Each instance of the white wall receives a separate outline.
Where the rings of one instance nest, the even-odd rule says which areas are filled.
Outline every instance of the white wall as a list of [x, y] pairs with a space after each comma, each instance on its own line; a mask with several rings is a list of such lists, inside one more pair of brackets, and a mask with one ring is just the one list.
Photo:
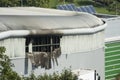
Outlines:
[[62, 53], [66, 53], [64, 54], [68, 53], [66, 54], [81, 52], [90, 51], [98, 49], [103, 47], [104, 45], [104, 31], [99, 32], [94, 34], [84, 35], [76, 35], [62, 36], [61, 41], [60, 39], [60, 44]]
[[[53, 66], [52, 64], [52, 68], [47, 70], [46, 70], [43, 68], [39, 67], [34, 70], [35, 74], [38, 75], [45, 73], [45, 72], [49, 74], [49, 73], [58, 72], [56, 71], [60, 72], [62, 69], [66, 68], [70, 68], [70, 66], [72, 70], [81, 69], [89, 69], [96, 70], [99, 75], [100, 75], [101, 79], [102, 80], [104, 80], [105, 76], [104, 69], [105, 68], [104, 61], [104, 49], [102, 48], [100, 49], [99, 49], [87, 52], [77, 53], [71, 54], [67, 54], [67, 55], [63, 53], [58, 59], [58, 64], [60, 65], [56, 66], [58, 65]], [[25, 59], [23, 58], [19, 59], [21, 58], [17, 59], [12, 59], [12, 63], [16, 64], [14, 65], [16, 66], [12, 68], [20, 74], [24, 74], [27, 73], [28, 70], [28, 74], [30, 74], [32, 70], [32, 66], [30, 61], [29, 59], [28, 63], [29, 64], [25, 63]]]
[[[82, 68], [95, 70], [100, 74], [101, 78], [101, 80], [104, 80], [104, 48], [103, 50], [104, 44], [104, 31], [94, 34], [90, 35], [77, 35], [63, 36], [60, 41], [61, 48], [62, 52], [62, 54], [58, 60], [59, 65], [58, 66], [56, 65], [52, 67], [53, 68], [48, 70], [42, 69], [40, 67], [34, 70], [35, 72], [35, 74], [40, 74], [45, 72], [50, 73], [54, 72], [55, 71], [60, 71], [66, 67], [67, 68], [69, 68], [71, 65], [72, 70]], [[6, 47], [6, 54], [11, 57], [24, 57], [25, 55], [25, 38], [9, 38], [11, 39], [7, 39], [0, 41], [0, 45]], [[24, 74], [28, 72], [28, 74], [31, 73], [32, 69], [30, 61], [29, 60], [28, 64], [26, 63], [25, 58], [15, 58], [17, 59], [12, 59], [12, 63], [13, 62], [15, 66], [16, 67], [12, 68], [20, 74]], [[70, 54], [73, 53], [75, 54]]]
[[9, 56], [10, 58], [19, 57], [24, 57], [25, 55], [25, 38], [8, 38], [10, 39], [1, 40], [0, 42], [0, 46], [4, 46], [6, 49], [6, 50], [5, 54]]
[[[83, 52], [95, 50], [103, 47], [104, 45], [104, 31], [102, 31], [97, 33], [86, 35], [76, 35], [62, 36], [62, 38], [60, 40], [60, 44], [61, 50], [63, 54], [67, 54], [74, 53]], [[6, 50], [6, 54], [11, 57], [24, 57], [25, 53], [25, 38], [8, 38], [10, 39], [1, 40], [0, 42], [0, 46], [5, 46]]]

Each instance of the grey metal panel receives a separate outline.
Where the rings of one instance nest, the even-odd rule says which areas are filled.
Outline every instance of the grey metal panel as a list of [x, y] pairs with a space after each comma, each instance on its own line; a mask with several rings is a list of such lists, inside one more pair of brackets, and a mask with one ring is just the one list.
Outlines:
[[113, 18], [108, 19], [104, 19], [107, 23], [107, 25], [105, 33], [105, 37], [108, 38], [113, 37], [120, 36], [120, 18], [118, 17], [119, 18], [115, 18], [111, 19]]
[[63, 8], [63, 10], [69, 10], [67, 6], [68, 5], [61, 5]]
[[76, 7], [76, 11], [83, 12], [80, 7]]
[[73, 4], [66, 4], [66, 5], [68, 8], [68, 10], [72, 11], [76, 11], [76, 6]]
[[86, 8], [86, 9], [88, 13], [94, 14], [93, 13], [91, 9], [90, 9], [89, 5], [84, 7]]
[[[99, 26], [103, 24], [103, 21], [100, 19], [92, 15], [86, 13], [83, 13], [79, 14], [77, 16], [77, 14], [73, 16], [39, 16], [35, 15], [37, 16], [22, 15], [16, 16], [18, 15], [0, 15], [0, 22], [1, 22], [0, 26], [1, 26], [1, 24], [5, 26], [10, 30], [32, 30], [47, 29], [69, 29], [84, 28], [90, 28]], [[0, 31], [1, 30], [2, 30], [6, 27], [0, 27]]]
[[93, 5], [89, 5], [89, 7], [93, 13], [93, 14], [97, 12], [96, 11]]
[[86, 6], [82, 6], [80, 7], [83, 12], [87, 12]]
[[58, 4], [57, 9], [64, 10], [62, 6], [63, 5], [59, 5]]
[[4, 24], [0, 22], [0, 31], [3, 31], [8, 29], [8, 27], [4, 25]]

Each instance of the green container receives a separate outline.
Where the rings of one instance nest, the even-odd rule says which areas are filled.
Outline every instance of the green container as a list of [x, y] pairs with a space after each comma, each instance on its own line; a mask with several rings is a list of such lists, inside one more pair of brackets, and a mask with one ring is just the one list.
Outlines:
[[111, 80], [115, 79], [118, 74], [120, 74], [120, 42], [111, 42], [113, 43], [109, 42], [111, 43], [106, 43], [105, 46], [106, 46], [105, 49], [105, 79], [107, 80]]

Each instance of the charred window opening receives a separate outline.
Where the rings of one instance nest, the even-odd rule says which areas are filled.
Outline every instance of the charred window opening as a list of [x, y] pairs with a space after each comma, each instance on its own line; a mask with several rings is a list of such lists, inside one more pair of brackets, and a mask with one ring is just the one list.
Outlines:
[[32, 51], [35, 52], [52, 52], [54, 49], [59, 48], [60, 48], [60, 37], [62, 36], [29, 36], [31, 37], [27, 37], [26, 42], [26, 52], [29, 52], [29, 44], [32, 43]]
[[60, 40], [61, 36], [57, 36], [53, 35], [55, 36], [30, 36], [26, 38], [26, 53], [28, 53], [28, 57], [29, 57], [33, 65], [37, 66], [35, 67], [41, 66], [41, 68], [50, 69], [52, 65], [51, 66], [51, 61], [53, 61], [53, 66], [56, 61], [56, 65], [58, 65], [58, 63], [57, 58], [61, 55], [60, 44]]

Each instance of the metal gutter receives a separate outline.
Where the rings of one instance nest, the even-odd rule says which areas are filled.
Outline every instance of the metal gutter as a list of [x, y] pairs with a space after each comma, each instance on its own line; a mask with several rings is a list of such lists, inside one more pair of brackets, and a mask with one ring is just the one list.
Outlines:
[[30, 35], [68, 35], [83, 34], [90, 34], [95, 33], [99, 31], [104, 30], [107, 24], [106, 23], [102, 25], [97, 27], [91, 28], [86, 28], [80, 29], [82, 28], [78, 29], [80, 28], [74, 29], [61, 29], [53, 30], [55, 29], [51, 30], [13, 30], [5, 31], [0, 33], [0, 40], [3, 39], [11, 37], [22, 37]]

